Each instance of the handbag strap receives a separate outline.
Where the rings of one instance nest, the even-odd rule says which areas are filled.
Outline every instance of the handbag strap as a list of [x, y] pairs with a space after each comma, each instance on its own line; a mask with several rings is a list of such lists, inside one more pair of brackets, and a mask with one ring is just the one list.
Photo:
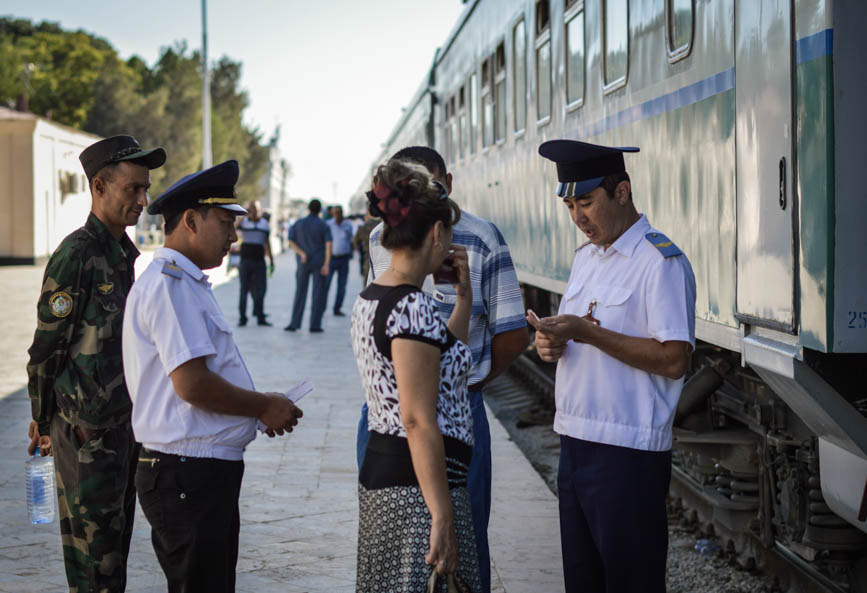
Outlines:
[[460, 576], [456, 573], [450, 573], [441, 577], [437, 572], [433, 566], [427, 584], [427, 593], [437, 593], [437, 586], [441, 579], [445, 579], [447, 584], [447, 593], [473, 593]]

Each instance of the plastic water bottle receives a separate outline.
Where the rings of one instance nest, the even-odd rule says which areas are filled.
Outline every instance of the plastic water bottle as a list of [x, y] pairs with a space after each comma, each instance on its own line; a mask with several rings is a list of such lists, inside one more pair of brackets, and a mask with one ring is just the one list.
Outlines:
[[25, 461], [26, 469], [26, 495], [29, 518], [32, 524], [41, 524], [53, 522], [55, 515], [55, 479], [53, 459], [49, 456], [44, 457], [40, 456], [40, 451], [37, 447], [34, 455]]
[[715, 556], [721, 548], [717, 542], [709, 539], [698, 539], [693, 549], [700, 555], [705, 556]]

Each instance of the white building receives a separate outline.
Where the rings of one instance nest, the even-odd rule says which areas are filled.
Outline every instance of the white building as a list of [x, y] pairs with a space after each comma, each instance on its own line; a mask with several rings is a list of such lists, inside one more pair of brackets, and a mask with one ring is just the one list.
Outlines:
[[0, 264], [21, 263], [33, 263], [50, 255], [65, 236], [84, 224], [91, 206], [88, 183], [78, 158], [81, 150], [101, 138], [38, 116], [0, 107]]
[[290, 175], [290, 168], [288, 163], [281, 155], [278, 146], [280, 131], [279, 125], [269, 142], [269, 157], [267, 169], [260, 182], [261, 194], [259, 199], [264, 210], [271, 212], [275, 220], [287, 217], [289, 208], [288, 179]]

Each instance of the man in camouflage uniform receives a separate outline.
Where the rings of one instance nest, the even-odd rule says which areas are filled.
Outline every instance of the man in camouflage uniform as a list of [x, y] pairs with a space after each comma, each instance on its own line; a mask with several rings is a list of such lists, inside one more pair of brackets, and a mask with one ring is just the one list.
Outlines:
[[162, 166], [166, 157], [164, 149], [143, 150], [131, 136], [118, 136], [99, 141], [85, 149], [79, 157], [90, 184], [93, 205], [85, 225], [65, 238], [48, 261], [37, 310], [38, 320], [27, 369], [29, 395], [32, 401], [31, 451], [39, 444], [43, 455], [52, 452], [55, 458], [61, 538], [70, 593], [113, 593], [125, 590], [127, 561], [135, 507], [134, 477], [138, 450], [131, 428], [131, 402], [123, 375], [121, 345], [122, 318], [126, 299], [134, 279], [134, 262], [139, 253], [124, 229], [135, 224], [147, 202], [150, 169]]

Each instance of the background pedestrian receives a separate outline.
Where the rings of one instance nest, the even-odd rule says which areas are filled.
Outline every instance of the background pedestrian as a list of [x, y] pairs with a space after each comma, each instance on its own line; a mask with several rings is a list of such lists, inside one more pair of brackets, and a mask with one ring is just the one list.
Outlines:
[[351, 222], [343, 217], [343, 209], [338, 205], [331, 208], [332, 217], [327, 222], [332, 238], [332, 253], [330, 261], [328, 280], [326, 287], [326, 300], [333, 276], [337, 275], [337, 286], [333, 310], [334, 316], [343, 316], [342, 307], [345, 296], [350, 261], [353, 253], [353, 227]]
[[290, 247], [296, 254], [296, 290], [290, 322], [283, 330], [296, 331], [301, 325], [311, 277], [313, 281], [313, 291], [311, 299], [310, 332], [314, 333], [323, 332], [322, 321], [327, 299], [327, 280], [330, 269], [332, 242], [331, 232], [327, 224], [319, 218], [322, 207], [319, 199], [312, 199], [308, 205], [309, 215], [295, 222], [290, 228], [288, 242]]
[[245, 326], [247, 322], [247, 298], [248, 292], [252, 294], [253, 304], [253, 315], [257, 320], [258, 326], [272, 326], [267, 320], [264, 310], [264, 299], [267, 287], [267, 273], [265, 257], [269, 259], [271, 273], [274, 268], [274, 260], [270, 245], [270, 224], [261, 214], [261, 206], [258, 201], [250, 200], [247, 205], [247, 214], [237, 220], [237, 228], [241, 233], [239, 277], [240, 283], [239, 316], [239, 326]]

